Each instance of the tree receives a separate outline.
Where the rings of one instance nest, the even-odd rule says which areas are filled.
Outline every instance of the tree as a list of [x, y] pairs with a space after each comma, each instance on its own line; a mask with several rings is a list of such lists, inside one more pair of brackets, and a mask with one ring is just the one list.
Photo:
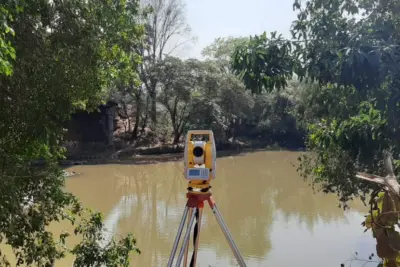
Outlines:
[[[156, 115], [157, 111], [156, 103], [157, 99], [157, 85], [158, 81], [152, 70], [156, 64], [166, 56], [170, 55], [179, 47], [190, 39], [190, 28], [186, 22], [185, 11], [185, 7], [181, 0], [146, 0], [144, 4], [150, 6], [152, 11], [147, 18], [146, 31], [146, 35], [141, 52], [144, 60], [140, 70], [141, 74], [141, 78], [144, 84], [151, 102], [151, 107], [150, 114], [153, 126], [154, 127], [157, 121]], [[174, 39], [178, 39], [174, 42], [173, 44]]]
[[228, 37], [224, 38], [216, 38], [213, 43], [203, 49], [202, 54], [206, 58], [205, 63], [208, 67], [207, 74], [208, 83], [204, 86], [208, 90], [204, 92], [202, 102], [209, 105], [203, 105], [203, 111], [198, 110], [197, 114], [201, 114], [204, 119], [198, 118], [198, 122], [203, 121], [200, 127], [212, 127], [216, 133], [216, 137], [221, 138], [221, 141], [226, 142], [231, 138], [233, 142], [239, 133], [243, 133], [243, 126], [252, 115], [252, 109], [254, 105], [254, 100], [252, 96], [246, 92], [242, 82], [233, 75], [233, 70], [231, 66], [232, 59], [235, 49], [245, 44], [250, 40], [246, 37]]
[[[57, 166], [57, 160], [64, 155], [60, 144], [63, 134], [63, 126], [74, 110], [86, 108], [94, 109], [106, 94], [108, 88], [116, 81], [139, 81], [135, 70], [140, 61], [140, 56], [127, 49], [137, 43], [144, 30], [142, 25], [136, 20], [139, 9], [138, 1], [46, 1], [19, 1], [9, 0], [0, 5], [2, 23], [0, 44], [7, 44], [1, 48], [0, 69], [0, 188], [1, 196], [0, 200], [1, 240], [13, 248], [19, 264], [47, 266], [53, 266], [56, 260], [64, 256], [65, 250], [59, 247], [54, 237], [46, 228], [51, 222], [66, 219], [75, 221], [74, 217], [81, 215], [81, 208], [78, 200], [72, 195], [63, 191], [64, 176]], [[74, 266], [89, 266], [98, 262], [116, 266], [120, 264], [127, 266], [129, 259], [128, 252], [135, 250], [135, 240], [129, 236], [121, 241], [120, 245], [114, 244], [91, 251], [89, 247], [96, 247], [96, 238], [102, 228], [101, 219], [95, 214], [76, 231], [92, 238], [85, 238], [82, 244], [72, 251], [79, 259]], [[46, 165], [41, 167], [33, 166], [31, 162], [37, 159], [46, 159]], [[59, 239], [64, 240], [67, 235], [62, 235]], [[102, 257], [99, 262], [94, 257]], [[5, 266], [7, 260], [3, 258]]]
[[[384, 16], [396, 17], [391, 8], [395, 5], [393, 1], [362, 1], [331, 0], [327, 6], [323, 0], [308, 1], [303, 7], [298, 1], [294, 1], [294, 9], [299, 10], [298, 20], [293, 23], [292, 33], [294, 40], [290, 41], [278, 38], [267, 40], [265, 36], [253, 38], [249, 43], [237, 49], [234, 55], [233, 68], [243, 79], [248, 88], [256, 92], [284, 87], [294, 71], [301, 80], [305, 79], [307, 90], [312, 95], [303, 98], [312, 102], [302, 103], [302, 114], [307, 113], [308, 118], [312, 118], [309, 124], [308, 148], [317, 153], [317, 157], [301, 166], [304, 175], [313, 173], [315, 178], [312, 182], [321, 182], [326, 192], [338, 191], [343, 202], [354, 195], [358, 195], [360, 188], [365, 193], [371, 188], [355, 178], [355, 172], [360, 169], [378, 173], [382, 172], [382, 165], [376, 158], [382, 158], [382, 150], [387, 149], [397, 155], [399, 122], [395, 119], [398, 115], [396, 104], [399, 98], [397, 70], [397, 32], [397, 23], [395, 19], [386, 21]], [[353, 17], [362, 9], [365, 17], [357, 20]]]
[[[297, 0], [292, 7], [298, 11], [298, 19], [293, 23], [292, 34], [294, 39], [291, 43], [295, 48], [292, 53], [293, 59], [292, 68], [301, 80], [305, 79], [309, 96], [301, 95], [302, 99], [310, 102], [300, 104], [299, 112], [308, 124], [307, 146], [310, 151], [314, 152], [314, 156], [303, 156], [299, 170], [305, 178], [309, 178], [312, 184], [321, 185], [324, 191], [338, 194], [343, 205], [354, 196], [360, 196], [364, 200], [367, 193], [372, 192], [372, 206], [374, 201], [374, 192], [384, 189], [390, 193], [380, 195], [380, 199], [387, 195], [397, 205], [400, 201], [399, 196], [399, 187], [395, 174], [399, 169], [399, 129], [399, 110], [398, 105], [400, 97], [398, 68], [399, 56], [399, 24], [398, 5], [396, 1], [358, 1], [336, 0], [327, 1], [317, 0], [308, 1], [303, 5]], [[234, 67], [237, 71], [247, 73], [249, 78], [244, 80], [249, 88], [261, 89], [262, 80], [269, 80], [276, 75], [262, 68], [274, 64], [272, 60], [266, 60], [249, 51], [255, 51], [250, 44], [245, 48], [236, 52]], [[378, 255], [386, 259], [385, 266], [398, 266], [394, 262], [398, 253], [386, 254], [380, 246], [382, 240], [378, 240]], [[386, 208], [395, 213], [389, 224], [383, 224], [390, 228], [398, 221], [398, 208]], [[398, 252], [399, 239], [383, 242]], [[387, 168], [388, 154], [394, 156], [395, 169]], [[262, 54], [270, 51], [271, 46], [261, 47]], [[284, 85], [285, 76], [281, 76], [283, 82], [277, 85], [268, 84], [273, 87]], [[373, 227], [376, 239], [380, 239], [377, 228]], [[376, 175], [362, 175], [358, 172], [376, 173]], [[277, 64], [277, 68], [288, 69], [285, 65]], [[374, 180], [374, 183], [366, 183], [362, 180]], [[387, 237], [392, 235], [385, 229]], [[265, 84], [263, 89], [272, 88]]]
[[292, 42], [283, 39], [281, 35], [276, 37], [277, 32], [272, 32], [269, 40], [265, 31], [262, 35], [251, 37], [249, 41], [246, 43], [237, 47], [233, 55], [232, 66], [234, 73], [242, 79], [246, 87], [255, 93], [260, 93], [264, 90], [270, 91], [276, 88], [284, 88], [287, 84], [287, 80], [291, 78], [292, 76], [295, 63], [290, 53], [292, 48]]
[[157, 75], [159, 82], [159, 91], [160, 89], [159, 101], [166, 109], [170, 117], [173, 130], [173, 145], [178, 143], [188, 121], [191, 107], [192, 91], [197, 90], [195, 89], [196, 83], [196, 77], [192, 71], [196, 71], [190, 61], [186, 62], [174, 57], [168, 57], [157, 64]]
[[[400, 235], [395, 228], [399, 221], [399, 217], [398, 212], [400, 208], [400, 185], [393, 170], [392, 157], [389, 151], [383, 151], [384, 157], [383, 162], [387, 173], [385, 177], [363, 173], [358, 173], [357, 178], [371, 182], [379, 186], [380, 190], [375, 192], [370, 201], [370, 211], [362, 225], [366, 227], [367, 230], [372, 228], [373, 236], [377, 241], [376, 249], [377, 255], [383, 259], [383, 266], [387, 267], [391, 266], [395, 267], [400, 265], [400, 252], [399, 248], [400, 242]], [[382, 190], [384, 192], [378, 192]]]
[[[315, 81], [320, 89], [314, 91], [315, 100], [324, 100], [319, 103], [313, 102], [310, 106], [320, 106], [321, 113], [313, 115], [319, 120], [309, 125], [308, 147], [318, 155], [313, 159], [305, 158], [301, 167], [303, 175], [314, 174], [313, 182], [321, 183], [326, 192], [337, 192], [343, 202], [354, 196], [363, 196], [371, 190], [371, 186], [355, 178], [357, 170], [381, 174], [385, 172], [383, 163], [383, 151], [388, 150], [397, 158], [399, 151], [399, 127], [397, 103], [400, 95], [398, 84], [399, 78], [397, 73], [398, 48], [395, 44], [399, 42], [397, 16], [392, 9], [395, 1], [371, 1], [355, 2], [339, 1], [332, 1], [331, 5], [322, 5], [320, 1], [311, 1], [304, 9], [296, 1], [294, 7], [299, 9], [299, 20], [294, 23], [293, 34], [304, 44], [297, 51], [302, 60], [303, 74], [311, 81]], [[365, 16], [358, 21], [351, 16], [360, 13], [362, 9]]]
[[298, 67], [298, 62], [293, 56], [293, 47], [297, 48], [297, 45], [288, 40], [283, 39], [281, 35], [277, 36], [277, 32], [272, 32], [269, 39], [264, 31], [263, 35], [251, 37], [249, 40], [237, 45], [232, 56], [231, 65], [234, 74], [236, 74], [250, 91], [255, 94], [254, 105], [250, 122], [249, 136], [256, 138], [266, 143], [278, 143], [283, 146], [297, 146], [302, 143], [303, 129], [298, 125], [294, 114], [292, 110], [296, 106], [293, 92], [293, 88], [298, 86], [292, 78], [294, 72]]
[[221, 120], [225, 128], [226, 135], [227, 139], [233, 138], [232, 139], [234, 142], [244, 124], [251, 119], [254, 103], [254, 98], [248, 93], [242, 83], [233, 75], [224, 75], [222, 72], [218, 100], [217, 102], [221, 109], [222, 116]]
[[191, 115], [189, 119], [189, 124], [190, 128], [202, 129], [207, 128], [214, 131], [214, 136], [218, 142], [225, 137], [225, 130], [227, 129], [224, 120], [223, 111], [220, 105], [220, 94], [224, 77], [215, 61], [193, 61], [197, 63], [195, 75], [198, 77], [198, 82], [196, 89], [193, 93]]
[[236, 48], [248, 42], [249, 38], [245, 37], [230, 37], [232, 36], [224, 38], [216, 38], [213, 43], [209, 45], [202, 50], [202, 56], [207, 59], [215, 61], [219, 65], [221, 69], [228, 73], [231, 72], [231, 62], [233, 54]]
[[251, 123], [252, 126], [249, 134], [252, 138], [256, 138], [265, 144], [278, 145], [282, 147], [297, 148], [303, 145], [304, 130], [298, 122], [294, 111], [296, 107], [296, 99], [293, 99], [292, 89], [293, 90], [297, 89], [289, 86], [288, 87], [279, 91], [275, 90], [269, 93], [263, 92], [255, 97], [255, 103], [252, 110]]
[[197, 78], [192, 97], [191, 111], [189, 121], [190, 128], [208, 128], [212, 129], [218, 142], [227, 143], [229, 138], [235, 139], [239, 133], [241, 126], [243, 126], [245, 121], [250, 115], [253, 104], [253, 99], [251, 95], [247, 93], [241, 81], [232, 74], [227, 73], [222, 69], [219, 68], [218, 62], [209, 60], [201, 62], [195, 60], [189, 61], [196, 71], [192, 72]]
[[251, 116], [253, 103], [253, 99], [251, 95], [245, 91], [243, 84], [233, 75], [224, 73], [213, 61], [201, 61], [194, 59], [183, 60], [172, 57], [167, 57], [157, 65], [156, 71], [159, 82], [159, 92], [158, 101], [165, 108], [172, 125], [173, 139], [173, 143], [176, 144], [180, 141], [183, 131], [189, 128], [202, 128], [206, 127], [214, 130], [216, 135], [217, 139], [236, 138], [236, 132], [247, 118]]

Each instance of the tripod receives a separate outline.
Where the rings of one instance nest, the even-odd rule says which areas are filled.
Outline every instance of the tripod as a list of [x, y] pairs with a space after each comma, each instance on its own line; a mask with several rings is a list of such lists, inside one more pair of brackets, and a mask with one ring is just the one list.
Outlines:
[[241, 255], [239, 250], [235, 243], [223, 218], [214, 200], [213, 200], [211, 192], [207, 190], [207, 192], [197, 192], [189, 191], [186, 195], [188, 199], [182, 217], [173, 246], [167, 266], [168, 267], [172, 267], [173, 262], [186, 219], [189, 215], [188, 227], [183, 239], [183, 242], [177, 260], [175, 267], [180, 267], [183, 258], [184, 256], [184, 267], [187, 266], [190, 232], [193, 226], [195, 219], [197, 219], [197, 222], [194, 228], [194, 234], [193, 238], [194, 244], [194, 248], [192, 257], [189, 267], [195, 267], [196, 265], [197, 254], [199, 243], [199, 238], [202, 214], [204, 206], [204, 201], [207, 201], [215, 216], [218, 223], [230, 246], [240, 267], [246, 267], [246, 263]]

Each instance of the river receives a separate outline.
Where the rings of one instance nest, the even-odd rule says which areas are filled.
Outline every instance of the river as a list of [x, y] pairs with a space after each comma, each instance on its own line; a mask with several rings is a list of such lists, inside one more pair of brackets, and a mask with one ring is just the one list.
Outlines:
[[[239, 156], [219, 158], [217, 164], [217, 179], [212, 182], [212, 192], [222, 214], [248, 266], [311, 267], [339, 267], [342, 262], [352, 258], [352, 254], [357, 251], [361, 258], [367, 259], [369, 254], [376, 249], [370, 232], [364, 233], [360, 225], [368, 209], [358, 202], [351, 203], [351, 210], [345, 212], [339, 207], [336, 195], [314, 194], [309, 185], [302, 180], [296, 171], [297, 158], [301, 153], [280, 151], [278, 152], [257, 152]], [[66, 179], [66, 189], [78, 196], [85, 206], [104, 213], [108, 237], [121, 235], [132, 232], [137, 239], [138, 246], [142, 251], [142, 255], [133, 255], [131, 266], [148, 267], [158, 267], [165, 266], [170, 252], [186, 201], [185, 197], [187, 182], [182, 175], [183, 162], [172, 162], [149, 165], [110, 165], [76, 166], [67, 169], [81, 174]], [[197, 267], [217, 266], [236, 266], [236, 262], [224, 237], [210, 209], [207, 205], [204, 210]], [[71, 266], [72, 258], [68, 257], [56, 265], [62, 267]], [[65, 227], [62, 223], [53, 232], [58, 233]], [[363, 262], [353, 262], [352, 266], [362, 266]], [[367, 267], [376, 266], [376, 263], [364, 265]]]

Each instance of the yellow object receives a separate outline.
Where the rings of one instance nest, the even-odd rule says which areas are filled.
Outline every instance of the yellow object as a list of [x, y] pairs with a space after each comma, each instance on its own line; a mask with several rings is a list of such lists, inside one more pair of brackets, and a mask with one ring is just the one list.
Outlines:
[[375, 221], [377, 219], [380, 212], [378, 211], [382, 211], [383, 207], [383, 199], [385, 192], [379, 192], [375, 201], [376, 204], [378, 209], [373, 209], [370, 213], [366, 218], [365, 221], [365, 225], [369, 230], [373, 225], [373, 221]]
[[393, 248], [400, 247], [399, 239], [388, 238], [389, 236], [393, 237], [394, 235], [398, 236], [397, 231], [396, 233], [393, 225], [397, 223], [398, 219], [397, 215], [392, 212], [397, 212], [398, 203], [395, 203], [395, 208], [392, 201], [389, 196], [386, 192], [380, 192], [375, 199], [373, 205], [374, 206], [370, 213], [366, 218], [364, 222], [366, 228], [368, 229], [372, 228], [373, 235], [377, 242], [377, 252], [378, 256], [382, 258], [384, 267], [400, 267], [400, 252]]
[[397, 256], [396, 259], [391, 261], [387, 259], [384, 259], [383, 264], [384, 267], [399, 267], [400, 265], [400, 256]]
[[184, 155], [184, 175], [187, 180], [190, 180], [189, 187], [196, 188], [204, 189], [209, 187], [209, 180], [215, 179], [216, 169], [216, 150], [214, 138], [212, 130], [192, 130], [188, 131], [185, 144]]

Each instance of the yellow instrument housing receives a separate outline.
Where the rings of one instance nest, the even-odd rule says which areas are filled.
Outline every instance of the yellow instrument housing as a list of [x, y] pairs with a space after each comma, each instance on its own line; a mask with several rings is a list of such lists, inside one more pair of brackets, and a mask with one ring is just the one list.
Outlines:
[[[184, 174], [186, 179], [193, 181], [208, 181], [215, 178], [216, 170], [216, 153], [215, 142], [212, 130], [192, 130], [187, 132], [184, 154]], [[207, 140], [195, 141], [194, 138], [195, 136], [201, 136]]]

